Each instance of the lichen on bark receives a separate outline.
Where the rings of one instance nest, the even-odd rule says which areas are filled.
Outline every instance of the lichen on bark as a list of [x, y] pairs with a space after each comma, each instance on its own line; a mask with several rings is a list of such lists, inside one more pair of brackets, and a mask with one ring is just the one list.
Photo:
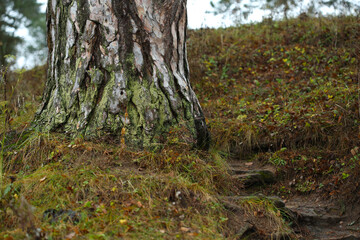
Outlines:
[[204, 147], [208, 146], [209, 135], [199, 102], [190, 85], [186, 49], [186, 28], [187, 24], [186, 7], [186, 0], [139, 0], [127, 1], [105, 0], [49, 0], [47, 14], [49, 56], [48, 61], [48, 78], [42, 104], [35, 118], [35, 123], [42, 131], [60, 131], [75, 135], [80, 134], [89, 138], [105, 135], [124, 137], [128, 145], [139, 147], [148, 147], [161, 143], [171, 128], [180, 127], [187, 129], [190, 141]]

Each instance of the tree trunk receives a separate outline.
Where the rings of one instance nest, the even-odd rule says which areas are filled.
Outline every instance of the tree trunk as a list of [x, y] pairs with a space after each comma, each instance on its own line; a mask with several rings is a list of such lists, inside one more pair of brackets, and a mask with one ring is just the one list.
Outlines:
[[172, 128], [185, 128], [182, 132], [188, 140], [202, 147], [208, 147], [209, 135], [198, 99], [190, 86], [186, 47], [186, 31], [187, 23], [186, 0], [49, 0], [47, 11], [48, 41], [49, 54], [48, 61], [48, 77], [42, 105], [35, 118], [36, 125], [43, 131], [57, 131], [88, 137], [111, 135], [125, 140], [127, 145], [138, 147], [149, 147], [163, 142]]

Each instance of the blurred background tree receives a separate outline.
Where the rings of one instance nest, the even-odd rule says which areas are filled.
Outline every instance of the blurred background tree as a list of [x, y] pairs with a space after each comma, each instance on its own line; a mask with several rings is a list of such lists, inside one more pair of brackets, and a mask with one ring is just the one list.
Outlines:
[[287, 21], [288, 17], [288, 13], [291, 9], [291, 8], [295, 7], [303, 1], [301, 0], [266, 0], [265, 4], [264, 5], [265, 9], [269, 9], [271, 11], [277, 11], [283, 13], [283, 16]]
[[34, 0], [1, 0], [0, 3], [0, 66], [6, 63], [5, 55], [16, 55], [18, 46], [20, 43], [24, 43], [23, 39], [14, 33], [21, 28], [27, 28], [31, 37], [35, 40], [34, 41], [26, 43], [22, 49], [26, 48], [26, 53], [38, 57], [44, 58], [46, 54], [46, 28], [45, 13], [41, 12], [41, 4]]
[[[237, 23], [241, 23], [242, 20], [247, 19], [250, 14], [256, 9], [270, 10], [270, 18], [272, 18], [279, 13], [285, 20], [289, 18], [289, 12], [296, 10], [296, 9], [300, 11], [299, 13], [303, 13], [312, 14], [321, 13], [322, 7], [327, 7], [335, 11], [335, 14], [359, 14], [359, 5], [358, 1], [354, 0], [315, 0], [311, 1], [299, 0], [220, 0], [216, 2], [211, 1], [211, 5], [214, 9], [213, 13], [218, 14], [229, 14]], [[297, 8], [300, 6], [300, 9]]]
[[228, 14], [233, 18], [235, 22], [240, 23], [241, 23], [243, 19], [247, 19], [250, 14], [252, 13], [253, 9], [258, 8], [260, 0], [252, 0], [245, 4], [243, 0], [221, 0], [216, 3], [213, 1], [210, 2], [211, 6], [214, 8], [214, 12], [212, 12], [216, 15], [221, 14]]

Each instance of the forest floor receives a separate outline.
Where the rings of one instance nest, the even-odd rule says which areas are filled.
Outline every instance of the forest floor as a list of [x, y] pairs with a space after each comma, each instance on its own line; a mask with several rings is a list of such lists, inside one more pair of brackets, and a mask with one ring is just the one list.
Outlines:
[[[204, 29], [189, 32], [188, 51], [192, 85], [203, 107], [212, 137], [212, 147], [206, 152], [196, 150], [182, 141], [174, 128], [163, 149], [157, 152], [131, 150], [120, 146], [110, 140], [87, 141], [81, 138], [71, 139], [62, 134], [50, 133], [46, 134], [27, 130], [40, 101], [46, 77], [46, 67], [38, 67], [29, 71], [8, 73], [7, 102], [0, 100], [1, 158], [0, 239], [22, 239], [27, 237], [41, 239], [281, 239], [360, 239], [360, 151], [359, 113], [360, 57], [360, 19], [356, 17], [312, 18], [304, 15], [300, 18], [277, 22], [270, 21], [226, 29]], [[5, 117], [11, 125], [4, 127]]]

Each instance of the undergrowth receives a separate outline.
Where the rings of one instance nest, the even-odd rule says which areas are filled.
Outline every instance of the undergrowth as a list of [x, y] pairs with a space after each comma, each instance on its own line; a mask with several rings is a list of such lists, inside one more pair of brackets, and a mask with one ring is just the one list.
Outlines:
[[[120, 148], [115, 145], [102, 142], [88, 142], [82, 139], [70, 140], [61, 135], [45, 135], [41, 133], [31, 132], [26, 140], [15, 142], [8, 153], [5, 167], [9, 185], [11, 176], [17, 179], [12, 183], [11, 198], [15, 205], [19, 201], [26, 201], [36, 208], [33, 212], [35, 224], [33, 228], [38, 228], [53, 239], [62, 239], [82, 236], [90, 239], [127, 238], [166, 239], [195, 237], [213, 239], [221, 237], [225, 215], [216, 197], [217, 193], [230, 192], [231, 188], [226, 171], [224, 160], [210, 153], [201, 153], [189, 150], [180, 152], [174, 147], [168, 146], [160, 152], [137, 152]], [[23, 219], [14, 212], [9, 210], [0, 212], [4, 224], [1, 228], [2, 233], [15, 238], [23, 236], [24, 232], [35, 232], [27, 227], [20, 229], [15, 228]], [[78, 214], [79, 222], [75, 224], [64, 221], [57, 224], [44, 220], [43, 213], [50, 209], [58, 210], [69, 209]], [[213, 155], [218, 161], [212, 161]], [[19, 198], [24, 195], [25, 200]], [[8, 230], [18, 229], [14, 232]]]
[[338, 17], [314, 18], [305, 16], [278, 22], [269, 21], [225, 29], [204, 29], [190, 32], [189, 47], [189, 59], [192, 83], [204, 108], [207, 121], [212, 133], [215, 148], [231, 153], [232, 158], [249, 159], [276, 166], [282, 179], [270, 192], [286, 197], [295, 194], [307, 194], [314, 192], [326, 198], [333, 197], [343, 198], [347, 201], [358, 201], [360, 193], [359, 185], [356, 180], [360, 175], [360, 163], [358, 159], [359, 133], [359, 87], [360, 83], [359, 60], [360, 21], [358, 17]]
[[250, 150], [277, 150], [283, 147], [294, 148], [319, 145], [327, 149], [335, 149], [339, 151], [349, 151], [358, 141], [358, 136], [353, 133], [358, 131], [359, 106], [358, 102], [359, 66], [359, 19], [352, 17], [337, 17], [314, 19], [309, 17], [305, 19], [292, 19], [287, 22], [275, 22], [247, 25], [237, 28], [211, 30], [207, 29], [191, 32], [189, 43], [190, 48], [189, 59], [192, 71], [192, 82], [207, 114], [207, 119], [212, 130], [216, 144], [244, 155]]

